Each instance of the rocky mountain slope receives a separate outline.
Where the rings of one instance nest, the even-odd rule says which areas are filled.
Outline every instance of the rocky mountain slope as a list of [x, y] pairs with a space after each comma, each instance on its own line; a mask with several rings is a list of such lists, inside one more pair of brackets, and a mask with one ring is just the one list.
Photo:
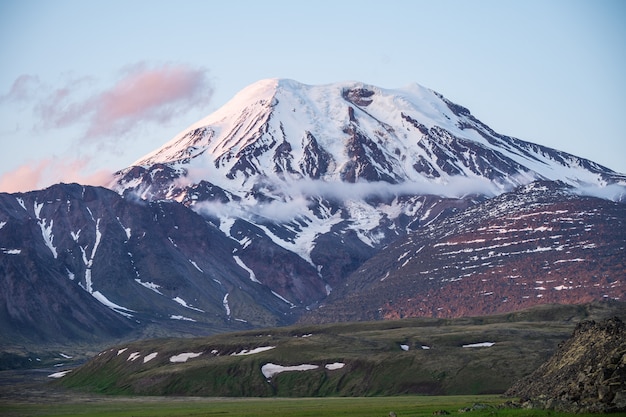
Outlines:
[[571, 193], [567, 186], [552, 182], [537, 182], [475, 205], [462, 212], [431, 223], [389, 245], [367, 261], [354, 273], [346, 279], [346, 284], [327, 299], [324, 306], [303, 317], [305, 321], [367, 320], [422, 316], [449, 317], [490, 314], [514, 310], [544, 303], [579, 303], [605, 299], [626, 299], [624, 276], [626, 269], [626, 205], [592, 197], [582, 197]]
[[578, 325], [570, 338], [561, 344], [553, 356], [530, 375], [514, 384], [505, 394], [509, 396], [520, 397], [525, 406], [548, 408], [571, 412], [626, 412], [626, 325], [617, 317], [598, 322], [586, 320]]
[[[626, 198], [626, 177], [590, 161], [559, 151], [497, 133], [471, 115], [470, 111], [419, 85], [391, 90], [354, 82], [309, 86], [290, 80], [271, 79], [260, 81], [243, 90], [222, 108], [182, 132], [168, 143], [118, 173], [112, 187], [123, 195], [137, 195], [146, 200], [177, 200], [213, 221], [227, 235], [241, 242], [254, 238], [265, 239], [265, 246], [278, 246], [301, 257], [323, 281], [329, 292], [342, 283], [344, 277], [383, 246], [437, 217], [536, 180], [556, 180], [618, 201]], [[231, 227], [236, 220], [246, 220], [249, 230]]]
[[285, 324], [284, 315], [291, 311], [292, 305], [254, 280], [249, 270], [237, 255], [237, 242], [227, 238], [213, 225], [197, 214], [176, 202], [148, 202], [123, 198], [108, 189], [60, 184], [44, 190], [21, 194], [0, 194], [0, 318], [3, 331], [3, 343], [28, 342], [94, 341], [124, 337], [131, 333], [158, 334], [162, 332], [197, 334], [236, 328]]
[[[624, 217], [626, 177], [583, 158], [496, 133], [462, 107], [418, 85], [392, 90], [354, 82], [311, 87], [294, 81], [272, 79], [251, 85], [221, 109], [182, 132], [168, 143], [118, 173], [111, 189], [62, 184], [29, 193], [0, 194], [0, 319], [5, 343], [107, 340], [165, 334], [201, 334], [252, 327], [291, 324], [310, 310], [315, 319], [336, 310], [336, 319], [430, 315], [454, 316], [512, 310], [539, 302], [580, 302], [623, 297]], [[607, 199], [581, 197], [581, 193], [599, 195]]]

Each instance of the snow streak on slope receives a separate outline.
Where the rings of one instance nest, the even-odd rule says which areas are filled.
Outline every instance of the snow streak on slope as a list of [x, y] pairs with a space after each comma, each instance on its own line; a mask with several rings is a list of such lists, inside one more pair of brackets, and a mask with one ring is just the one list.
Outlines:
[[226, 293], [223, 299], [222, 303], [224, 308], [226, 312], [227, 317], [229, 317], [230, 319], [231, 314], [231, 310], [229, 305], [228, 300], [229, 293]]
[[233, 256], [233, 258], [238, 265], [247, 272], [248, 272], [250, 280], [253, 282], [260, 283], [256, 278], [254, 271], [245, 265], [245, 263], [238, 257], [240, 256]]
[[53, 243], [54, 236], [52, 232], [53, 220], [50, 220], [49, 225], [47, 220], [40, 217], [42, 208], [44, 204], [35, 202], [34, 205], [34, 213], [40, 227], [42, 235], [44, 242], [51, 252], [54, 258], [56, 259], [58, 255], [55, 247]]
[[[93, 288], [92, 271], [95, 257], [101, 242], [102, 236], [100, 226], [101, 218], [94, 219], [91, 210], [87, 209], [91, 216], [91, 218], [95, 224], [95, 238], [89, 257], [87, 254], [89, 244], [85, 245], [86, 246], [79, 245], [82, 256], [82, 260], [85, 266], [85, 282], [84, 287], [81, 282], [80, 285], [98, 301], [109, 308], [118, 313], [129, 318], [132, 317], [133, 310], [127, 308], [119, 305], [111, 301], [103, 294]], [[73, 239], [77, 244], [80, 234], [80, 229], [78, 233], [70, 232]]]

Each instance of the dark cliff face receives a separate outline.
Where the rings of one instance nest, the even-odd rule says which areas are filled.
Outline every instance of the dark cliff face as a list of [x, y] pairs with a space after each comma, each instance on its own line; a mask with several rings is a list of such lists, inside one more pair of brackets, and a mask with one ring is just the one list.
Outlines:
[[623, 321], [616, 317], [599, 322], [587, 321], [579, 324], [570, 338], [561, 344], [555, 354], [532, 374], [518, 382], [507, 391], [506, 395], [521, 398], [523, 405], [529, 407], [550, 408], [570, 412], [609, 412], [626, 411], [626, 326]]
[[317, 180], [328, 173], [329, 168], [333, 162], [333, 158], [331, 154], [324, 150], [319, 144], [317, 140], [310, 132], [306, 132], [305, 138], [303, 138], [303, 147], [304, 151], [303, 156], [299, 164], [300, 169], [303, 174], [309, 178]]
[[[21, 194], [0, 194], [0, 307], [4, 343], [31, 341], [53, 343], [108, 340], [150, 330], [159, 334], [158, 328], [181, 333], [200, 333], [252, 326], [283, 324], [292, 307], [272, 294], [269, 286], [251, 281], [248, 271], [236, 262], [235, 254], [240, 247], [235, 241], [226, 237], [215, 226], [181, 204], [173, 202], [154, 202], [126, 199], [107, 189], [61, 184], [44, 190]], [[310, 298], [321, 297], [323, 286]], [[287, 298], [291, 292], [281, 292]]]
[[[21, 194], [0, 194], [0, 317], [8, 343], [112, 340], [131, 335], [202, 334], [233, 329], [286, 324], [299, 320], [322, 322], [348, 320], [387, 319], [417, 316], [453, 317], [507, 312], [543, 303], [579, 303], [607, 299], [623, 299], [626, 291], [623, 283], [626, 205], [570, 194], [564, 186], [545, 181], [487, 201], [483, 198], [449, 199], [434, 196], [402, 197], [416, 208], [413, 213], [382, 221], [375, 231], [378, 244], [365, 244], [359, 230], [350, 228], [354, 219], [346, 217], [327, 232], [316, 237], [309, 261], [279, 245], [269, 236], [295, 241], [298, 231], [307, 225], [307, 218], [278, 224], [265, 220], [255, 223], [241, 219], [225, 226], [218, 217], [203, 217], [182, 203], [124, 198], [108, 189], [60, 184], [44, 190]], [[232, 195], [205, 182], [194, 189], [217, 201], [231, 201]], [[342, 217], [340, 203], [311, 199], [311, 208]], [[384, 202], [371, 198], [371, 205]]]
[[[13, 335], [7, 339], [49, 341], [117, 338], [153, 327], [191, 333], [291, 323], [309, 306], [313, 309], [303, 320], [324, 321], [378, 319], [418, 316], [454, 317], [505, 312], [544, 303], [576, 303], [625, 297], [621, 276], [624, 266], [626, 206], [604, 200], [574, 196], [554, 183], [543, 183], [486, 201], [475, 201], [421, 197], [413, 203], [421, 208], [411, 217], [394, 219], [393, 230], [415, 230], [404, 238], [388, 234], [389, 245], [382, 250], [364, 243], [355, 231], [344, 229], [350, 218], [316, 239], [310, 262], [272, 242], [266, 231], [290, 240], [301, 223], [256, 225], [241, 219], [228, 226], [229, 237], [217, 227], [220, 219], [205, 219], [182, 204], [171, 202], [149, 202], [124, 198], [106, 189], [62, 184], [38, 192], [0, 196], [2, 314], [3, 326]], [[229, 199], [229, 195], [208, 185], [197, 190], [213, 194], [215, 199]], [[388, 226], [381, 225], [380, 242]]]

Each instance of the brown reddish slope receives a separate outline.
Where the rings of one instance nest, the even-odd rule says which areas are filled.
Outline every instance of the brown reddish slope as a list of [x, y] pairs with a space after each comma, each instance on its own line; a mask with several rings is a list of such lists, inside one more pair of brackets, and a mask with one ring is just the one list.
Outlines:
[[452, 217], [431, 224], [423, 229], [396, 242], [365, 263], [348, 280], [347, 286], [333, 294], [326, 305], [305, 319], [312, 321], [382, 319], [423, 316], [452, 317], [501, 313], [548, 303], [580, 304], [596, 300], [626, 299], [626, 205], [596, 198], [579, 196], [553, 189], [551, 184], [535, 185], [489, 200]]

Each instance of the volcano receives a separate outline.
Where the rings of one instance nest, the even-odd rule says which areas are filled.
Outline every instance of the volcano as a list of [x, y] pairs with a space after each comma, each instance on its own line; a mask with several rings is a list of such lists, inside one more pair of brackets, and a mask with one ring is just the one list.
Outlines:
[[[253, 327], [288, 324], [304, 317], [321, 321], [330, 320], [321, 311], [336, 311], [336, 319], [389, 318], [416, 315], [459, 315], [515, 309], [542, 302], [572, 303], [623, 298], [624, 223], [626, 176], [584, 158], [497, 133], [463, 107], [418, 84], [389, 90], [357, 82], [312, 86], [285, 79], [267, 79], [245, 88], [223, 107], [181, 132], [169, 142], [116, 173], [109, 189], [65, 183], [30, 193], [0, 194], [0, 266], [2, 282], [0, 319], [14, 341], [84, 339], [173, 334], [198, 334]], [[550, 274], [579, 274], [571, 265], [586, 265], [581, 280], [558, 277], [548, 293], [525, 293], [519, 288], [539, 287], [541, 269], [521, 268], [548, 247], [572, 256], [541, 259], [551, 265]], [[499, 249], [504, 237], [495, 231], [519, 229], [519, 233], [506, 234], [506, 242], [524, 242], [514, 251]], [[493, 298], [446, 297], [444, 286], [455, 294], [493, 294]], [[515, 276], [516, 291], [504, 290], [504, 276]], [[551, 289], [581, 286], [578, 292]], [[469, 304], [487, 306], [478, 310], [468, 309]], [[502, 279], [484, 283], [495, 274]]]

